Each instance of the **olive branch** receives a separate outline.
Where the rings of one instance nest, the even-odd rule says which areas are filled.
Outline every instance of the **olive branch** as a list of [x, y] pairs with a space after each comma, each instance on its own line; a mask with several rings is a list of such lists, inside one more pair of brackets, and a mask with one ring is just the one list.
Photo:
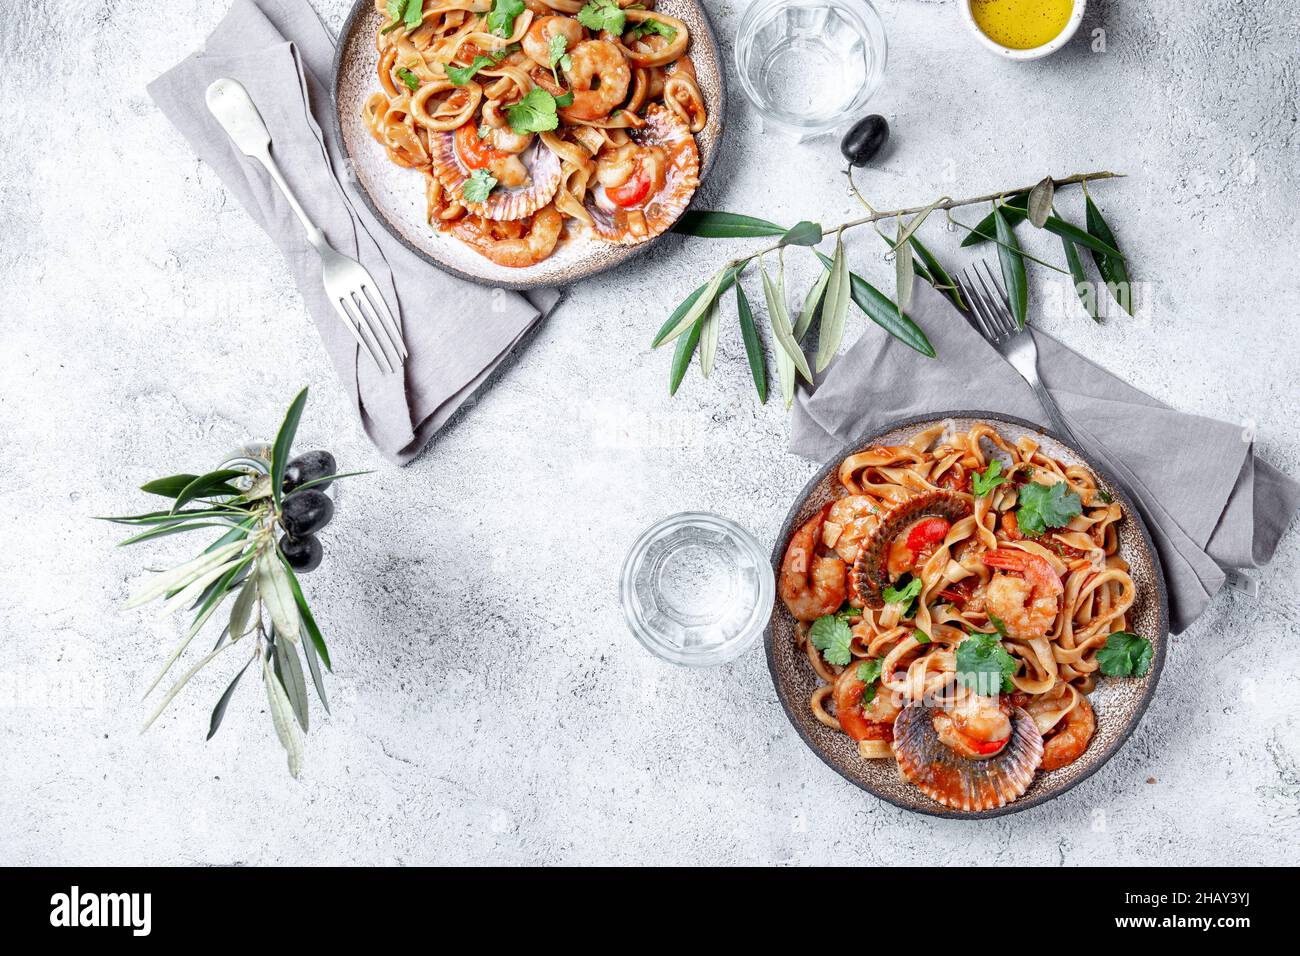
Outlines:
[[[749, 265], [757, 260], [772, 337], [776, 340], [775, 360], [785, 406], [791, 406], [798, 377], [812, 384], [814, 373], [823, 371], [839, 351], [850, 301], [890, 335], [929, 358], [937, 354], [923, 331], [907, 313], [916, 277], [930, 283], [962, 313], [968, 310], [950, 274], [916, 233], [933, 212], [942, 210], [950, 223], [967, 231], [962, 247], [994, 242], [1013, 315], [1022, 328], [1028, 317], [1027, 260], [1069, 276], [1086, 311], [1098, 323], [1102, 318], [1078, 249], [1088, 248], [1101, 278], [1124, 311], [1134, 313], [1126, 260], [1113, 233], [1087, 191], [1089, 182], [1123, 177], [1109, 170], [1042, 179], [1037, 184], [961, 199], [944, 196], [926, 205], [879, 211], [859, 191], [849, 166], [846, 173], [850, 188], [868, 214], [828, 228], [807, 219], [787, 228], [760, 218], [720, 211], [691, 210], [673, 227], [677, 233], [709, 239], [774, 238], [778, 241], [729, 261], [678, 305], [652, 340], [652, 348], [677, 341], [670, 372], [670, 395], [676, 392], [697, 350], [703, 375], [711, 373], [721, 326], [721, 298], [734, 285], [737, 315], [754, 384], [763, 404], [768, 394], [766, 360], [750, 302], [740, 280]], [[889, 247], [895, 270], [895, 296], [893, 300], [849, 267], [843, 233], [870, 224]], [[788, 247], [811, 247], [824, 268], [793, 315], [787, 302], [784, 255]], [[1014, 229], [1025, 221], [1060, 238], [1066, 261], [1064, 269], [1024, 252]], [[1085, 228], [1058, 217], [1052, 201], [1058, 188], [1081, 186], [1086, 204]], [[974, 227], [953, 218], [953, 209], [987, 202], [993, 209]], [[814, 324], [818, 325], [817, 346], [811, 365], [802, 344]], [[829, 237], [835, 240], [831, 257], [814, 248]], [[894, 220], [894, 236], [887, 234], [879, 223]], [[776, 269], [769, 271], [765, 256], [777, 255]]]
[[[260, 671], [274, 728], [287, 754], [290, 774], [298, 776], [304, 753], [303, 737], [309, 726], [306, 684], [298, 648], [302, 649], [313, 686], [324, 710], [329, 711], [320, 664], [332, 670], [328, 648], [293, 570], [276, 542], [281, 530], [286, 465], [307, 397], [305, 388], [294, 398], [268, 457], [245, 457], [228, 462], [226, 467], [200, 475], [178, 474], [145, 483], [140, 490], [174, 501], [168, 510], [99, 519], [144, 528], [118, 544], [124, 546], [205, 528], [222, 528], [225, 532], [195, 557], [169, 570], [156, 573], [125, 605], [131, 609], [161, 598], [163, 615], [187, 609], [194, 614], [189, 627], [145, 692], [146, 699], [176, 665], [194, 639], [229, 598], [234, 598], [213, 649], [193, 663], [168, 689], [141, 728], [142, 733], [150, 727], [182, 689], [200, 671], [233, 647], [252, 645], [251, 653], [219, 698], [210, 716], [208, 740], [216, 733], [240, 679], [254, 663]], [[365, 472], [327, 474], [293, 486], [294, 493]]]

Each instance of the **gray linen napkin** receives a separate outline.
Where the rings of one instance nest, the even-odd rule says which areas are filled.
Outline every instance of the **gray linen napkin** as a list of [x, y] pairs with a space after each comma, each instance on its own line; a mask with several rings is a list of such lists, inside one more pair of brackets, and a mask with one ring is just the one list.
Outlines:
[[[333, 107], [327, 87], [334, 50], [333, 39], [306, 0], [236, 0], [201, 50], [148, 85], [153, 100], [282, 252], [338, 374], [359, 413], [366, 433], [386, 457], [400, 464], [408, 463], [560, 296], [554, 289], [523, 296], [481, 287], [437, 271], [391, 236], [357, 197], [346, 171], [346, 159], [327, 116]], [[228, 75], [246, 85], [273, 138], [272, 150], [293, 190], [335, 248], [366, 266], [390, 304], [397, 303], [409, 357], [402, 374], [382, 375], [364, 355], [323, 294], [318, 258], [286, 202], [257, 162], [242, 155], [207, 110], [203, 94], [211, 81]]]
[[[1253, 454], [1251, 436], [1240, 426], [1173, 410], [1035, 329], [1040, 373], [1082, 443], [1103, 445], [1141, 480], [1132, 490], [1161, 557], [1169, 593], [1171, 629], [1180, 633], [1199, 616], [1225, 581], [1225, 568], [1258, 567], [1270, 562], [1279, 540], [1300, 504], [1300, 485]], [[887, 426], [891, 421], [945, 409], [976, 409], [1007, 413], [1046, 425], [1047, 419], [1029, 386], [936, 290], [918, 282], [911, 311], [935, 347], [938, 358], [928, 359], [877, 329], [870, 329], [828, 369], [813, 393], [800, 392], [793, 414], [791, 451], [824, 462], [867, 431]]]

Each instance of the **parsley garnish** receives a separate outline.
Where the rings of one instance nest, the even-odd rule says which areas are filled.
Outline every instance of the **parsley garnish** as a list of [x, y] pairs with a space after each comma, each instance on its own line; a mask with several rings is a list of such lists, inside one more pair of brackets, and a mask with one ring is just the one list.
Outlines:
[[1153, 650], [1151, 643], [1146, 639], [1130, 632], [1114, 632], [1108, 636], [1105, 646], [1098, 651], [1097, 658], [1101, 672], [1108, 676], [1126, 676], [1141, 677], [1147, 674], [1151, 665]]
[[1047, 528], [1058, 528], [1066, 526], [1071, 519], [1081, 514], [1082, 504], [1079, 495], [1070, 490], [1066, 482], [1062, 481], [1049, 486], [1031, 482], [1021, 486], [1019, 493], [1019, 507], [1017, 513], [1017, 524], [1020, 532], [1033, 536], [1041, 535]]
[[1006, 638], [1008, 635], [1004, 621], [996, 615], [989, 613], [988, 618], [989, 623], [994, 627], [998, 635], [1002, 638]]
[[397, 71], [398, 76], [407, 87], [412, 91], [417, 91], [420, 86], [420, 79], [412, 72], [404, 67], [400, 67]]
[[900, 616], [905, 619], [912, 615], [915, 602], [922, 588], [922, 582], [920, 578], [912, 578], [901, 587], [889, 586], [883, 590], [883, 600], [887, 603], [896, 603], [905, 604]]
[[651, 18], [643, 21], [630, 31], [631, 39], [639, 39], [651, 34], [657, 34], [663, 36], [669, 43], [674, 42], [677, 30], [668, 24], [656, 19]]
[[1104, 503], [1108, 504], [1113, 503], [1113, 497], [1110, 493], [1103, 489], [1097, 488], [1097, 497]]
[[592, 0], [579, 10], [577, 17], [580, 24], [596, 32], [606, 31], [616, 35], [622, 35], [627, 17], [615, 0]]
[[533, 133], [554, 130], [558, 125], [557, 107], [572, 102], [571, 94], [565, 94], [569, 98], [567, 102], [562, 102], [564, 98], [557, 98], [541, 87], [534, 87], [518, 102], [507, 108], [507, 119], [512, 130], [518, 133]]
[[475, 169], [462, 186], [462, 196], [468, 203], [481, 203], [485, 201], [498, 183], [497, 179], [490, 174], [486, 168]]
[[556, 106], [559, 108], [564, 108], [572, 105], [574, 101], [574, 94], [572, 91], [568, 91], [561, 95], [554, 97]]
[[499, 37], [508, 37], [512, 35], [516, 17], [525, 11], [524, 0], [493, 0], [492, 8], [487, 18], [487, 25], [490, 32]]
[[995, 696], [1000, 692], [1010, 692], [1015, 688], [1011, 678], [1016, 671], [1017, 664], [995, 635], [976, 632], [969, 635], [959, 644], [955, 656], [957, 682], [981, 696]]
[[447, 77], [454, 86], [461, 86], [468, 82], [481, 69], [499, 64], [511, 51], [511, 47], [487, 54], [481, 54], [475, 57], [468, 67], [458, 67], [449, 63], [444, 67]]
[[548, 64], [557, 85], [560, 83], [557, 68], [567, 71], [571, 70], [572, 66], [571, 58], [567, 52], [567, 38], [560, 34], [552, 35], [548, 44]]
[[916, 628], [913, 635], [915, 641], [919, 644], [930, 644], [932, 639], [929, 634], [922, 629]]
[[973, 491], [976, 498], [987, 496], [996, 486], [1006, 482], [1007, 478], [1001, 474], [1002, 462], [998, 459], [993, 459], [982, 473], [978, 472], [974, 473], [972, 477]]
[[822, 651], [824, 659], [831, 664], [839, 666], [848, 666], [852, 657], [850, 648], [852, 633], [848, 624], [836, 615], [825, 615], [813, 622], [809, 635], [814, 647]]
[[881, 677], [883, 662], [880, 658], [868, 658], [861, 661], [858, 666], [856, 675], [858, 680], [862, 681], [865, 685], [862, 694], [862, 702], [864, 706], [874, 700], [876, 693], [875, 682]]
[[423, 15], [423, 0], [388, 0], [386, 11], [392, 23], [381, 32], [387, 33], [403, 25], [409, 30], [413, 29], [422, 23]]

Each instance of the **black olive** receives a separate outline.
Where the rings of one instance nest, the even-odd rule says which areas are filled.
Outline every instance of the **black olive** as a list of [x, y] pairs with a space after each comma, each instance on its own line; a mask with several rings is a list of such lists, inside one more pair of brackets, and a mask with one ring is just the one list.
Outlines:
[[279, 550], [289, 565], [295, 572], [302, 573], [310, 572], [319, 566], [323, 558], [323, 547], [316, 535], [308, 534], [296, 539], [286, 534], [281, 536], [279, 543]]
[[852, 126], [841, 141], [841, 152], [851, 165], [858, 167], [865, 166], [881, 149], [889, 137], [889, 124], [882, 115], [872, 114], [865, 117]]
[[334, 509], [332, 499], [315, 488], [294, 493], [283, 499], [280, 516], [281, 524], [291, 537], [300, 538], [314, 533], [325, 527], [332, 518]]
[[[302, 485], [337, 473], [337, 462], [330, 452], [322, 450], [312, 450], [297, 456], [289, 461], [284, 472], [283, 491], [287, 494]], [[318, 484], [314, 484], [311, 488], [322, 490], [329, 487], [332, 481], [323, 481]]]

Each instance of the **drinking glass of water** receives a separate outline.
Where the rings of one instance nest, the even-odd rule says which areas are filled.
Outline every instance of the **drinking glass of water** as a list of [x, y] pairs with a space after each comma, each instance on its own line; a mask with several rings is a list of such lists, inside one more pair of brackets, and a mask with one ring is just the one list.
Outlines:
[[653, 654], [674, 663], [695, 666], [711, 666], [731, 661], [752, 646], [768, 624], [775, 596], [774, 574], [767, 553], [747, 531], [726, 518], [702, 512], [687, 512], [662, 519], [640, 535], [627, 554], [621, 573], [620, 598], [627, 624], [636, 638]]
[[887, 43], [883, 23], [869, 0], [753, 0], [740, 22], [735, 48], [738, 72], [744, 92], [759, 111], [762, 120], [802, 138], [824, 133], [858, 116], [883, 79], [887, 55]]

